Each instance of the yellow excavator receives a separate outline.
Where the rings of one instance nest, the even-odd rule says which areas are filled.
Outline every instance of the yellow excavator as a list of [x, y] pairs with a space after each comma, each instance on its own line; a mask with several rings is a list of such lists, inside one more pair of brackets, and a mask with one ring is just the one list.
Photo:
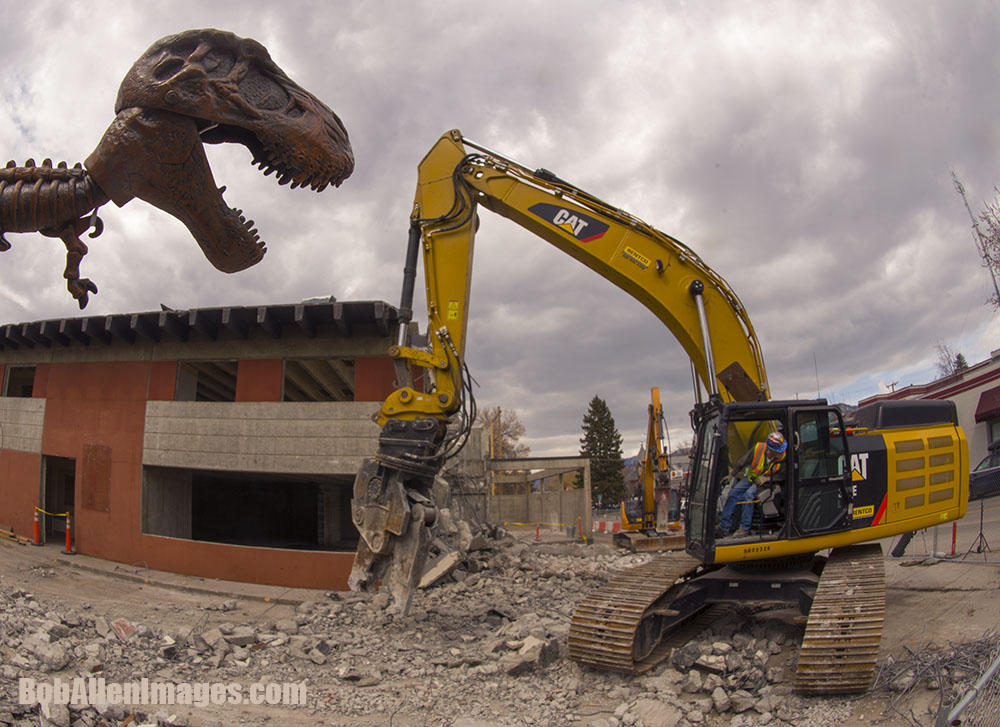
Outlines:
[[[396, 612], [405, 613], [424, 565], [430, 526], [437, 516], [431, 487], [445, 460], [458, 452], [471, 430], [476, 412], [465, 355], [471, 271], [479, 208], [503, 215], [576, 259], [641, 302], [667, 327], [689, 356], [697, 381], [691, 418], [695, 440], [684, 515], [686, 550], [657, 556], [647, 564], [619, 574], [578, 603], [569, 626], [569, 654], [582, 665], [640, 674], [668, 655], [671, 637], [721, 602], [796, 604], [808, 618], [797, 664], [795, 688], [806, 693], [863, 692], [872, 680], [885, 612], [883, 558], [877, 540], [962, 518], [968, 503], [968, 447], [951, 401], [881, 402], [860, 410], [850, 419], [823, 399], [770, 401], [762, 353], [745, 308], [731, 287], [685, 244], [542, 169], [533, 170], [466, 139], [456, 129], [442, 136], [420, 163], [405, 260], [398, 337], [389, 352], [396, 367], [398, 388], [385, 400], [375, 418], [382, 427], [376, 456], [364, 463], [355, 480], [351, 515], [361, 535], [349, 583], [353, 589], [388, 589]], [[788, 444], [783, 466], [740, 505], [753, 508], [751, 534], [743, 538], [719, 529], [719, 511], [740, 472], [733, 469], [748, 451], [778, 431]], [[417, 345], [411, 320], [418, 261], [422, 258], [428, 312], [427, 345]]]
[[679, 526], [680, 497], [679, 482], [671, 486], [671, 472], [668, 455], [664, 448], [665, 426], [662, 406], [658, 388], [654, 386], [651, 390], [651, 402], [648, 408], [647, 431], [641, 459], [637, 463], [637, 480], [634, 492], [628, 491], [625, 499], [620, 505], [620, 529], [613, 537], [614, 545], [636, 552], [683, 548], [684, 538]]

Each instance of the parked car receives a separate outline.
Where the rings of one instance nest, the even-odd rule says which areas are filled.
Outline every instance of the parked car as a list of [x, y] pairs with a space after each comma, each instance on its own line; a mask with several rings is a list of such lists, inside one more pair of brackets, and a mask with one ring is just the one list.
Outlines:
[[975, 500], [988, 498], [1000, 495], [1000, 440], [990, 445], [988, 453], [976, 466], [970, 474], [970, 491], [969, 498], [970, 502]]

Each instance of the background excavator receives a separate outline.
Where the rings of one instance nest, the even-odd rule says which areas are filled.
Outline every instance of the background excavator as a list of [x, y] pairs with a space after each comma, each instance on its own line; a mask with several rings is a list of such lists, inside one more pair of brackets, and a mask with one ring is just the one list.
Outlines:
[[613, 543], [634, 552], [671, 549], [684, 546], [684, 542], [679, 521], [680, 511], [680, 482], [671, 484], [671, 472], [668, 454], [664, 448], [665, 426], [662, 406], [658, 388], [654, 386], [651, 390], [651, 402], [648, 408], [647, 431], [641, 457], [636, 464], [636, 480], [633, 493], [626, 482], [626, 497], [620, 506], [620, 531], [614, 534]]
[[[464, 353], [478, 207], [513, 220], [623, 289], [648, 308], [673, 334], [690, 358], [697, 377], [691, 419], [696, 439], [684, 517], [686, 551], [659, 555], [647, 564], [617, 575], [578, 604], [569, 627], [570, 657], [594, 667], [637, 674], [668, 656], [672, 636], [717, 603], [791, 603], [808, 616], [794, 684], [800, 692], [863, 692], [872, 680], [885, 611], [883, 560], [877, 540], [963, 517], [968, 501], [968, 447], [951, 401], [883, 402], [858, 411], [855, 421], [846, 422], [840, 409], [822, 400], [771, 401], [762, 356], [750, 319], [734, 291], [686, 245], [543, 170], [532, 170], [466, 139], [456, 130], [442, 136], [420, 163], [405, 262], [398, 339], [389, 352], [395, 364], [398, 388], [385, 400], [375, 418], [382, 427], [376, 456], [363, 465], [355, 481], [351, 513], [361, 536], [349, 583], [355, 589], [388, 588], [397, 611], [405, 613], [427, 551], [428, 527], [436, 519], [431, 484], [446, 460], [464, 445], [476, 414]], [[754, 501], [752, 536], [739, 539], [716, 530], [726, 488], [741, 474], [730, 470], [746, 451], [774, 431], [781, 431], [789, 444], [782, 475], [761, 486]], [[418, 259], [422, 257], [428, 311], [427, 346], [416, 346], [411, 320]]]

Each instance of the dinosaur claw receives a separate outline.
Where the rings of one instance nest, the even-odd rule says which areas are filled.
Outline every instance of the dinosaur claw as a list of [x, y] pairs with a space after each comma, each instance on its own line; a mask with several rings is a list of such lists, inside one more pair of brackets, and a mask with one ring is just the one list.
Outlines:
[[93, 231], [89, 233], [88, 237], [95, 238], [101, 235], [104, 229], [104, 224], [100, 217], [97, 216], [95, 211], [91, 219], [93, 227]]
[[1, 232], [0, 235], [0, 252], [5, 252], [11, 248], [11, 244], [5, 238]]
[[76, 299], [81, 310], [85, 308], [89, 301], [89, 293], [98, 294], [98, 289], [95, 283], [89, 279], [85, 278], [68, 281], [67, 288], [74, 299]]

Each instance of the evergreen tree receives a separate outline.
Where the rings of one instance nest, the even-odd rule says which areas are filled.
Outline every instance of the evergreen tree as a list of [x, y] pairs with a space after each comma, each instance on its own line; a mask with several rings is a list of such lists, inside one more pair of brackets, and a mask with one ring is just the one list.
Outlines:
[[956, 353], [954, 361], [954, 369], [955, 373], [959, 373], [968, 369], [968, 364], [963, 354], [961, 353]]
[[584, 416], [582, 427], [584, 435], [581, 439], [580, 455], [590, 458], [592, 495], [592, 501], [596, 505], [601, 494], [600, 504], [605, 507], [618, 505], [624, 497], [624, 485], [622, 451], [623, 440], [617, 429], [611, 413], [605, 401], [595, 395], [591, 401], [587, 412]]

